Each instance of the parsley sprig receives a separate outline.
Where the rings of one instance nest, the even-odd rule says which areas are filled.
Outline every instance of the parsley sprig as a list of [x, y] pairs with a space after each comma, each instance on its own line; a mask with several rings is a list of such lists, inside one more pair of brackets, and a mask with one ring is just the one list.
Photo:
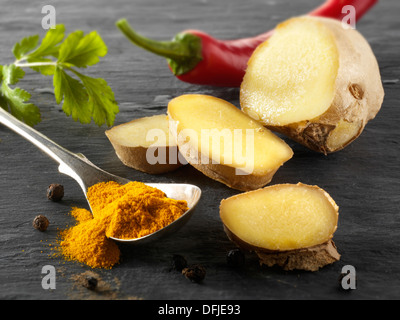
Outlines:
[[100, 57], [104, 57], [107, 53], [107, 46], [96, 31], [85, 34], [79, 30], [71, 33], [65, 38], [65, 25], [57, 25], [55, 29], [49, 29], [39, 45], [39, 35], [25, 37], [13, 47], [13, 53], [16, 59], [13, 64], [0, 66], [0, 106], [7, 110], [17, 118], [32, 126], [40, 122], [41, 118], [39, 108], [30, 102], [31, 95], [26, 91], [18, 87], [13, 88], [25, 74], [24, 68], [30, 68], [46, 76], [53, 76], [54, 93], [57, 104], [62, 104], [62, 110], [76, 121], [83, 123], [89, 123], [93, 120], [99, 127], [105, 123], [109, 126], [112, 126], [119, 109], [112, 90], [104, 79], [90, 77], [78, 71], [98, 63]]

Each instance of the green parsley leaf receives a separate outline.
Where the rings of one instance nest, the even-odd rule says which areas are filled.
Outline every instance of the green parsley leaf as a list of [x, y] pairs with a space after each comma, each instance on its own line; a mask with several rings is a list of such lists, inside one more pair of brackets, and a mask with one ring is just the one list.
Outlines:
[[2, 79], [0, 90], [0, 105], [6, 110], [11, 112], [15, 117], [29, 125], [32, 126], [40, 122], [40, 112], [38, 107], [31, 103], [26, 102], [30, 100], [31, 96], [28, 92], [20, 88], [13, 89], [9, 86], [15, 84], [23, 77], [25, 73], [22, 69], [12, 64], [10, 66], [6, 65], [1, 67]]
[[47, 76], [52, 75], [55, 96], [57, 104], [62, 104], [62, 110], [76, 121], [83, 123], [90, 123], [92, 119], [100, 126], [105, 123], [110, 127], [114, 122], [115, 116], [119, 111], [113, 92], [104, 79], [90, 77], [82, 74], [75, 69], [80, 68], [86, 68], [98, 63], [100, 57], [104, 57], [107, 53], [107, 46], [96, 31], [86, 34], [79, 30], [71, 33], [64, 40], [65, 26], [57, 25], [55, 29], [49, 29], [39, 46], [39, 35], [24, 38], [14, 46], [13, 53], [16, 58], [15, 64], [8, 66], [0, 66], [0, 82], [1, 86], [0, 97], [0, 102], [5, 109], [9, 109], [18, 118], [30, 124], [37, 124], [40, 120], [40, 114], [37, 107], [29, 103], [30, 94], [19, 88], [13, 89], [9, 86], [17, 83], [25, 74], [21, 67], [28, 67]]
[[16, 59], [19, 60], [24, 57], [27, 53], [31, 51], [37, 47], [39, 40], [39, 35], [35, 35], [33, 36], [29, 36], [24, 38], [19, 42], [15, 44], [12, 51]]
[[16, 56], [17, 61], [21, 60], [25, 60], [30, 63], [34, 63], [36, 65], [30, 67], [38, 72], [40, 72], [44, 75], [54, 75], [55, 65], [45, 65], [35, 66], [39, 63], [48, 63], [53, 61], [45, 57], [50, 56], [57, 57], [59, 50], [59, 44], [64, 38], [65, 27], [62, 25], [58, 25], [53, 29], [49, 29], [38, 48], [39, 39], [39, 35], [31, 36], [24, 38], [14, 46], [13, 51], [15, 58]]
[[30, 63], [39, 64], [37, 63], [41, 63], [44, 65], [36, 66], [31, 66], [32, 69], [45, 75], [53, 75], [55, 71], [55, 65], [49, 65], [52, 61], [49, 56], [57, 57], [59, 52], [60, 45], [59, 44], [64, 38], [65, 27], [62, 25], [56, 25], [55, 29], [49, 29], [46, 34], [41, 43], [39, 47], [35, 50], [31, 52], [24, 52], [25, 56], [20, 57], [26, 59]]
[[71, 115], [76, 122], [78, 120], [82, 123], [90, 123], [91, 117], [99, 127], [105, 123], [110, 127], [114, 123], [115, 117], [119, 110], [118, 105], [115, 100], [113, 92], [104, 79], [86, 76], [72, 69], [69, 70], [78, 76], [81, 82], [71, 77], [62, 68], [57, 68], [53, 79], [54, 91], [58, 105], [63, 99], [63, 110], [67, 115]]
[[8, 86], [9, 85], [14, 85], [19, 82], [19, 80], [23, 78], [25, 74], [24, 70], [12, 64], [8, 66], [6, 65], [3, 66], [2, 71], [3, 79], [4, 79], [3, 83]]
[[[99, 57], [107, 55], [107, 47], [97, 32], [94, 31], [86, 35], [81, 31], [75, 31], [69, 35], [61, 45], [58, 58], [58, 64], [62, 65], [65, 69], [57, 68], [53, 83], [55, 90], [57, 103], [60, 103], [63, 96], [64, 100], [63, 109], [67, 115], [72, 115], [73, 119], [86, 123], [90, 122], [91, 118], [100, 126], [105, 123], [110, 127], [114, 122], [115, 116], [119, 111], [113, 92], [104, 79], [98, 78], [93, 78], [76, 71], [73, 67], [85, 68], [99, 62]], [[77, 80], [69, 76], [65, 71], [70, 71], [80, 78], [81, 83]], [[67, 89], [63, 91], [64, 87], [73, 88], [73, 91]], [[72, 96], [75, 92], [75, 97]]]
[[53, 79], [54, 90], [56, 101], [59, 105], [63, 100], [63, 105], [62, 109], [68, 116], [72, 115], [72, 117], [75, 121], [79, 120], [81, 123], [90, 123], [91, 119], [91, 110], [89, 106], [88, 99], [88, 95], [85, 89], [81, 83], [77, 80], [68, 75], [64, 70], [60, 68], [56, 68], [55, 73]]
[[59, 56], [58, 57], [58, 61], [66, 64], [75, 66], [79, 68], [84, 68], [95, 64], [99, 62], [99, 57], [104, 57], [107, 53], [107, 47], [99, 35], [96, 31], [94, 31], [84, 36], [83, 31], [75, 31], [68, 36], [63, 43], [60, 48]]
[[37, 64], [36, 66], [34, 65], [30, 66], [30, 68], [46, 76], [54, 75], [56, 65], [57, 64], [52, 62], [54, 61], [48, 58], [29, 58], [27, 62]]
[[39, 47], [35, 50], [27, 55], [27, 60], [38, 58], [43, 58], [47, 56], [52, 56], [57, 57], [58, 55], [60, 42], [64, 39], [65, 27], [59, 24], [60, 25], [56, 25], [54, 29], [50, 29], [48, 30]]
[[78, 75], [87, 91], [89, 98], [88, 102], [92, 111], [92, 116], [96, 124], [101, 126], [105, 121], [109, 127], [114, 123], [115, 117], [119, 110], [118, 105], [115, 100], [113, 91], [112, 90], [104, 79], [100, 78], [94, 78], [83, 75], [75, 71], [74, 73]]

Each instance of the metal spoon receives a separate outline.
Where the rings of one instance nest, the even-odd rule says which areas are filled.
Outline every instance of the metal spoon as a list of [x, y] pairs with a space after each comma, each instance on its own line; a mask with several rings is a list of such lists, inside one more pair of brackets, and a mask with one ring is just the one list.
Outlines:
[[[88, 188], [100, 182], [114, 181], [121, 184], [127, 184], [130, 180], [111, 174], [99, 168], [89, 161], [83, 154], [71, 152], [57, 144], [36, 130], [20, 121], [0, 107], [0, 122], [31, 142], [59, 163], [59, 171], [75, 179], [81, 187], [87, 200], [87, 194]], [[201, 196], [201, 190], [196, 186], [189, 184], [151, 183], [146, 183], [146, 185], [160, 189], [170, 198], [178, 200], [186, 200], [189, 208], [182, 216], [167, 226], [151, 234], [139, 238], [129, 239], [110, 238], [117, 241], [127, 243], [141, 243], [148, 242], [159, 239], [161, 237], [174, 232], [184, 225], [190, 218]]]

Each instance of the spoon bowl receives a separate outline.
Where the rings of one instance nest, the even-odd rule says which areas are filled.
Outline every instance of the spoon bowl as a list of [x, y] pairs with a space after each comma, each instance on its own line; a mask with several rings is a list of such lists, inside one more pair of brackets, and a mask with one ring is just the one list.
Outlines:
[[147, 185], [158, 189], [164, 192], [167, 196], [169, 198], [177, 200], [185, 200], [187, 203], [189, 209], [180, 217], [165, 227], [154, 232], [150, 234], [139, 238], [129, 239], [121, 239], [110, 237], [112, 239], [116, 241], [125, 243], [134, 244], [141, 244], [151, 242], [168, 235], [173, 233], [181, 228], [190, 219], [197, 204], [201, 196], [201, 191], [198, 187], [188, 184], [150, 183], [144, 183]]
[[[39, 132], [15, 118], [0, 106], [0, 123], [6, 126], [28, 140], [52, 158], [59, 163], [59, 171], [75, 179], [80, 186], [90, 206], [87, 196], [87, 192], [90, 187], [98, 183], [103, 182], [114, 181], [120, 184], [125, 184], [131, 181], [125, 178], [114, 175], [103, 170], [96, 166], [91, 162], [81, 153], [73, 153], [62, 147]], [[175, 232], [183, 226], [190, 218], [201, 196], [201, 189], [194, 185], [188, 184], [162, 183], [149, 183], [143, 182], [147, 185], [158, 189], [162, 191], [170, 198], [177, 200], [186, 200], [189, 209], [179, 218], [165, 227], [153, 233], [139, 238], [129, 239], [110, 238], [119, 242], [135, 244], [144, 243], [155, 241], [164, 236]]]

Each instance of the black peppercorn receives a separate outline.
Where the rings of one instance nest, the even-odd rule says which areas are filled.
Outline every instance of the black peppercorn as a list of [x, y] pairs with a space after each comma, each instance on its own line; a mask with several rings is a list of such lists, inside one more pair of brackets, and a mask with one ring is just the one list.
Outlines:
[[46, 230], [49, 224], [49, 220], [44, 216], [43, 215], [39, 215], [35, 217], [32, 223], [33, 227], [38, 230], [43, 232], [44, 231]]
[[176, 254], [172, 256], [172, 269], [180, 272], [185, 268], [186, 268], [188, 264], [187, 263], [186, 259], [183, 256]]
[[64, 188], [62, 185], [58, 184], [52, 184], [48, 187], [47, 192], [47, 197], [48, 199], [56, 202], [61, 201], [64, 195]]
[[200, 282], [205, 278], [206, 272], [205, 268], [203, 266], [196, 264], [195, 264], [187, 267], [182, 270], [182, 274], [188, 279], [193, 282], [199, 283]]
[[239, 249], [233, 249], [228, 252], [226, 257], [228, 265], [232, 267], [242, 267], [245, 263], [245, 256], [243, 252]]
[[82, 284], [85, 287], [90, 290], [95, 290], [97, 286], [98, 282], [98, 281], [95, 277], [91, 276], [87, 275], [89, 276], [86, 276]]

